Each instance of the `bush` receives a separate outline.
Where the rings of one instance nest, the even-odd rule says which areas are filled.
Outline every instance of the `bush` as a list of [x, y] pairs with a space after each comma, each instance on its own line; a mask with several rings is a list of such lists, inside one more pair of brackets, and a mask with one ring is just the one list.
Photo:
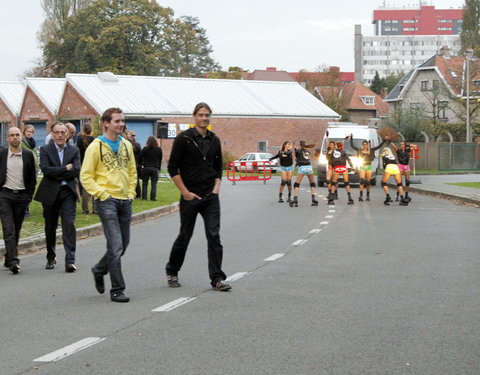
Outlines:
[[226, 169], [226, 165], [238, 159], [238, 157], [227, 151], [223, 152], [222, 151], [223, 165], [222, 167], [225, 171]]

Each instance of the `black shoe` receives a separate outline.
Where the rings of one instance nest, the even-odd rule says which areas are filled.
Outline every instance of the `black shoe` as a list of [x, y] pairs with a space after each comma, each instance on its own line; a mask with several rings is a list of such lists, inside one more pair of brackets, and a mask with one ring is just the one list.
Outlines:
[[351, 198], [349, 198], [347, 204], [349, 205], [353, 205], [354, 204], [354, 200]]
[[13, 274], [18, 274], [20, 272], [20, 268], [18, 264], [17, 264], [10, 266], [10, 269]]
[[232, 289], [231, 285], [227, 282], [225, 280], [217, 282], [215, 285], [212, 285], [212, 288], [217, 291], [228, 291]]
[[167, 274], [167, 280], [168, 286], [173, 288], [180, 287], [181, 287], [181, 284], [179, 283], [178, 276], [170, 275]]
[[47, 261], [47, 263], [45, 267], [45, 269], [50, 270], [54, 269], [55, 268], [56, 260], [52, 260], [54, 261]]
[[95, 287], [97, 291], [101, 294], [102, 294], [105, 292], [104, 279], [104, 275], [100, 273], [94, 271], [94, 268], [91, 269], [91, 270], [93, 274], [95, 283]]
[[6, 268], [10, 268], [10, 263], [5, 261], [4, 263], [4, 267]]
[[396, 196], [395, 202], [399, 202], [400, 200], [398, 196]]
[[76, 271], [77, 269], [75, 265], [76, 264], [67, 264], [65, 267], [65, 271], [68, 273], [72, 273]]
[[111, 294], [111, 299], [113, 302], [117, 302], [124, 303], [129, 302], [130, 298], [126, 296], [124, 292], [116, 292]]
[[157, 199], [151, 199], [151, 201], [157, 201]]
[[279, 198], [278, 203], [283, 203], [284, 201], [283, 197], [280, 195]]
[[359, 202], [363, 202], [364, 201], [363, 196], [359, 196]]
[[366, 201], [370, 201], [370, 197], [368, 194], [366, 197]]
[[405, 197], [405, 199], [408, 203], [411, 202], [411, 197], [407, 196], [409, 197]]
[[390, 205], [391, 199], [388, 197], [386, 197], [384, 201], [384, 205]]
[[404, 206], [408, 206], [408, 202], [409, 203], [405, 198], [402, 198], [400, 201], [399, 205]]

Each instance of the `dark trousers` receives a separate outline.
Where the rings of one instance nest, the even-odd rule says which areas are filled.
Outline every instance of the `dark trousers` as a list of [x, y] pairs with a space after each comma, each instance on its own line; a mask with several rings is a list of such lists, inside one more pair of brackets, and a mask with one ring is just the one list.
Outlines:
[[97, 212], [101, 220], [104, 232], [107, 242], [107, 251], [98, 263], [94, 266], [93, 271], [105, 275], [110, 272], [111, 286], [111, 294], [125, 290], [125, 284], [121, 267], [121, 258], [124, 254], [130, 241], [130, 229], [132, 206], [131, 200], [122, 200], [113, 198], [109, 198], [104, 201], [96, 200], [96, 204]]
[[142, 189], [142, 199], [147, 199], [147, 195], [148, 183], [150, 179], [151, 181], [151, 188], [150, 199], [152, 200], [156, 199], [157, 183], [158, 183], [159, 175], [159, 169], [152, 167], [145, 167], [142, 171], [142, 180], [143, 184]]
[[18, 258], [18, 245], [21, 228], [25, 215], [25, 211], [28, 204], [28, 197], [27, 193], [23, 192], [14, 193], [0, 188], [0, 214], [6, 251], [5, 258], [5, 265], [10, 267], [14, 265], [18, 265], [20, 262]]
[[194, 230], [197, 214], [201, 215], [204, 221], [205, 230], [208, 246], [208, 261], [209, 275], [213, 286], [218, 282], [226, 279], [225, 273], [221, 270], [223, 254], [223, 247], [220, 241], [220, 206], [218, 194], [209, 194], [200, 200], [196, 199], [189, 201], [182, 199], [180, 201], [180, 215], [181, 223], [180, 232], [173, 245], [171, 251], [169, 261], [166, 266], [166, 272], [170, 275], [177, 275], [183, 264], [188, 246]]
[[47, 260], [52, 263], [56, 257], [55, 247], [56, 249], [56, 234], [59, 216], [61, 217], [62, 227], [62, 239], [65, 251], [65, 264], [75, 264], [76, 240], [76, 230], [75, 226], [76, 210], [76, 196], [68, 186], [62, 186], [53, 205], [49, 206], [43, 204], [43, 214], [45, 221], [45, 229], [47, 253]]
[[140, 198], [142, 195], [140, 180], [141, 172], [142, 169], [139, 167], [137, 167], [137, 182], [135, 190], [136, 194], [136, 198]]

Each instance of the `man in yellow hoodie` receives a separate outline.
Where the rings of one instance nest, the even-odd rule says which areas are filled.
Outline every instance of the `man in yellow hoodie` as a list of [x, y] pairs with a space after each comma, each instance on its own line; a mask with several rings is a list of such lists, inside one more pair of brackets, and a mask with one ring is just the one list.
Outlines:
[[121, 268], [121, 257], [125, 252], [129, 243], [130, 235], [131, 211], [132, 201], [135, 197], [135, 189], [137, 182], [137, 174], [135, 160], [131, 143], [121, 137], [125, 127], [125, 122], [122, 110], [118, 108], [109, 108], [102, 115], [100, 120], [105, 133], [93, 141], [89, 146], [86, 151], [80, 174], [81, 183], [85, 190], [95, 198], [97, 210], [99, 215], [107, 242], [107, 249], [105, 254], [92, 269], [96, 288], [99, 293], [103, 294], [105, 290], [104, 281], [104, 275], [110, 272], [111, 286], [110, 295], [113, 302], [128, 302], [129, 298], [124, 294], [125, 284]]

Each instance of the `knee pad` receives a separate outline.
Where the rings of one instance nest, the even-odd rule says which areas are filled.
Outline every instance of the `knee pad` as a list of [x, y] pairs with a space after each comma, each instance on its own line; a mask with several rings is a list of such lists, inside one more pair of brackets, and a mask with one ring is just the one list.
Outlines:
[[299, 188], [300, 186], [300, 184], [296, 182], [294, 184], [294, 188]]
[[403, 186], [402, 185], [402, 183], [397, 183], [397, 187]]
[[281, 186], [285, 186], [287, 184], [287, 180], [281, 180]]
[[406, 179], [405, 182], [406, 186], [410, 186], [411, 181], [408, 179]]
[[337, 182], [333, 181], [331, 181], [331, 186], [333, 186], [333, 187], [337, 185]]
[[348, 181], [344, 183], [346, 187], [351, 185], [350, 184]]
[[328, 185], [329, 183], [330, 185], [332, 181], [330, 180], [326, 180], [326, 184]]
[[310, 185], [310, 187], [314, 187], [313, 188], [317, 185], [313, 182], [311, 182]]
[[286, 181], [286, 185], [289, 186], [291, 186], [291, 180], [284, 180]]
[[364, 185], [364, 187], [367, 183], [367, 180], [363, 178], [361, 178], [360, 181], [360, 185]]
[[387, 183], [382, 181], [381, 184], [382, 188], [383, 187], [387, 186]]

